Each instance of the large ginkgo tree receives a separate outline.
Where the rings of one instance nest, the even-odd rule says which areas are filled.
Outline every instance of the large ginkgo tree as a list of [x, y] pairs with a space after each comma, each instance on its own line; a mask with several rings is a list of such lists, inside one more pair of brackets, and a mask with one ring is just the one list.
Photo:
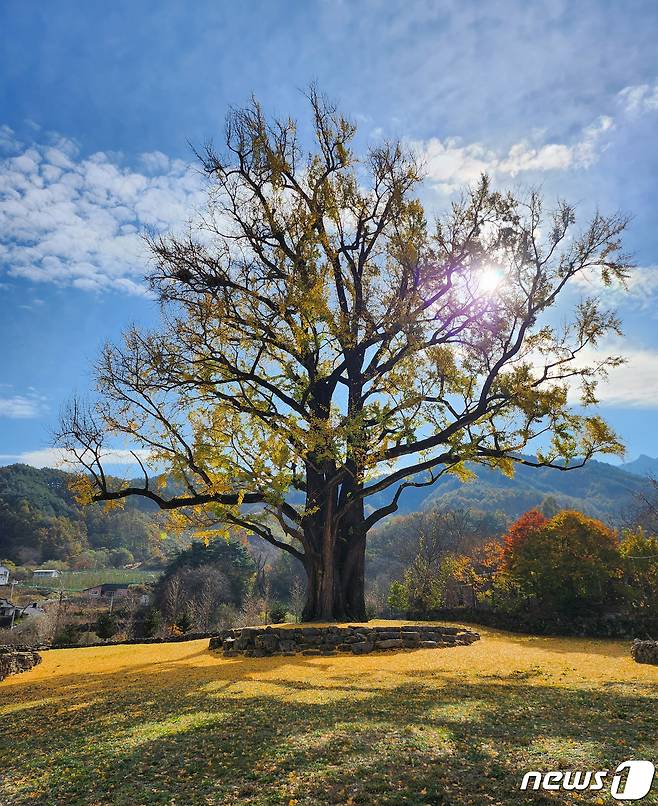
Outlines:
[[[132, 495], [151, 499], [182, 528], [246, 530], [298, 558], [309, 579], [304, 619], [364, 619], [364, 550], [368, 531], [396, 509], [406, 486], [431, 484], [446, 471], [468, 476], [468, 465], [487, 464], [512, 474], [515, 463], [572, 468], [598, 453], [619, 452], [619, 441], [603, 420], [587, 409], [596, 403], [595, 382], [621, 359], [602, 353], [601, 339], [620, 330], [617, 318], [582, 288], [600, 289], [625, 279], [629, 264], [619, 248], [625, 217], [597, 215], [578, 228], [573, 207], [560, 201], [548, 210], [538, 192], [516, 195], [494, 191], [485, 176], [430, 224], [417, 194], [423, 177], [417, 161], [399, 142], [373, 146], [361, 157], [353, 152], [354, 126], [313, 90], [308, 97], [315, 138], [308, 154], [293, 120], [268, 120], [257, 102], [229, 114], [223, 147], [208, 146], [199, 156], [208, 182], [208, 203], [201, 222], [187, 234], [151, 237], [150, 286], [162, 304], [162, 325], [154, 333], [130, 328], [120, 346], [106, 346], [96, 366], [98, 397], [89, 407], [73, 401], [63, 416], [57, 439], [83, 468], [77, 490], [86, 501], [120, 502]], [[129, 444], [141, 466], [140, 482], [119, 482], [103, 468], [104, 457], [118, 439]]]

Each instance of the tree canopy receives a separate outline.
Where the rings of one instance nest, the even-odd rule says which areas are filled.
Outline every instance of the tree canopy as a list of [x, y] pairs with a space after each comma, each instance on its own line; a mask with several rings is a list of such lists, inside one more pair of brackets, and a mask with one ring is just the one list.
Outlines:
[[[576, 301], [562, 326], [545, 316], [567, 288], [592, 272], [606, 285], [626, 278], [628, 263], [619, 243], [627, 219], [599, 214], [578, 230], [574, 207], [560, 200], [550, 210], [537, 191], [521, 195], [494, 190], [487, 176], [460, 197], [431, 225], [417, 196], [423, 167], [398, 141], [373, 146], [360, 158], [353, 149], [355, 126], [312, 88], [308, 94], [315, 142], [308, 152], [293, 120], [268, 120], [257, 101], [228, 115], [223, 148], [208, 145], [198, 156], [208, 180], [208, 205], [199, 226], [187, 233], [151, 237], [150, 287], [163, 306], [162, 327], [152, 333], [130, 328], [121, 345], [106, 345], [96, 367], [99, 400], [89, 409], [74, 401], [63, 417], [58, 440], [85, 470], [77, 489], [86, 500], [118, 502], [132, 495], [150, 498], [179, 521], [203, 531], [221, 524], [245, 528], [303, 561], [310, 579], [305, 617], [363, 617], [363, 556], [367, 531], [394, 510], [408, 485], [430, 484], [444, 471], [466, 476], [465, 460], [513, 471], [514, 464], [563, 467], [580, 464], [598, 452], [619, 452], [618, 438], [598, 415], [573, 411], [567, 394], [577, 386], [584, 409], [596, 403], [596, 380], [621, 361], [613, 355], [586, 359], [606, 335], [619, 332], [619, 320], [593, 297]], [[143, 468], [143, 484], [111, 484], [102, 464], [108, 440], [125, 439]], [[164, 467], [180, 486], [179, 493], [161, 489], [156, 478]], [[389, 501], [368, 512], [363, 501], [386, 490]], [[538, 442], [534, 458], [520, 453]]]
[[549, 520], [536, 511], [530, 511], [516, 521], [505, 536], [502, 563], [503, 571], [524, 595], [533, 597], [548, 611], [571, 616], [584, 609], [601, 607], [614, 601], [613, 581], [620, 576], [620, 568], [618, 538], [612, 530], [600, 521], [573, 511], [561, 511]]

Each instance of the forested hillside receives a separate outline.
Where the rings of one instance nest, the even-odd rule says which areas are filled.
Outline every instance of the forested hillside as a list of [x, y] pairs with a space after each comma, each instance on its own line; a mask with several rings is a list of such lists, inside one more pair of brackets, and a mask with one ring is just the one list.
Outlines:
[[34, 468], [26, 465], [17, 464], [0, 468], [0, 558], [17, 563], [39, 563], [49, 560], [70, 561], [77, 558], [81, 567], [94, 564], [94, 552], [126, 551], [113, 555], [129, 562], [131, 557], [140, 560], [156, 556], [163, 550], [160, 532], [154, 515], [130, 502], [125, 509], [105, 512], [101, 506], [79, 507], [67, 486], [71, 475], [59, 470]]
[[[133, 498], [127, 500], [125, 510], [104, 511], [101, 506], [79, 507], [68, 488], [69, 474], [59, 470], [35, 468], [18, 464], [0, 468], [0, 558], [18, 563], [41, 563], [51, 559], [70, 562], [75, 558], [83, 566], [94, 559], [92, 552], [127, 550], [136, 561], [160, 556], [167, 545], [163, 543], [157, 512], [151, 502]], [[474, 468], [478, 478], [465, 484], [454, 476], [444, 475], [433, 487], [408, 489], [402, 495], [397, 516], [435, 508], [455, 508], [495, 514], [497, 522], [515, 518], [532, 507], [576, 509], [614, 524], [648, 483], [633, 462], [627, 470], [593, 460], [583, 468], [565, 472], [552, 469], [535, 469], [519, 466], [513, 480], [484, 467]], [[388, 499], [388, 491], [378, 500], [371, 500], [372, 506], [379, 506]], [[642, 462], [642, 468], [655, 459]]]
[[478, 478], [465, 483], [453, 475], [447, 474], [441, 477], [433, 487], [407, 490], [402, 494], [398, 515], [434, 507], [461, 508], [503, 513], [513, 519], [529, 509], [544, 504], [547, 498], [552, 499], [555, 508], [575, 509], [607, 521], [616, 522], [638, 493], [647, 488], [647, 481], [643, 473], [630, 472], [606, 463], [592, 460], [583, 467], [565, 471], [549, 468], [533, 468], [517, 464], [514, 478], [508, 478], [498, 471], [481, 466], [468, 465]]

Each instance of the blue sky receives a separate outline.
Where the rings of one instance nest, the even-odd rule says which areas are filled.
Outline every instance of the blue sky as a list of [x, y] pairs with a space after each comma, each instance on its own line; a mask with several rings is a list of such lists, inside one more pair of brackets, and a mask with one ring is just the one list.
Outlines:
[[630, 360], [601, 391], [602, 411], [623, 436], [630, 459], [642, 452], [658, 456], [658, 344], [656, 305], [658, 301], [658, 148], [658, 5], [654, 2], [394, 2], [294, 2], [57, 2], [5, 1], [0, 9], [0, 463], [52, 464], [50, 434], [59, 410], [72, 391], [84, 392], [91, 384], [91, 365], [105, 339], [115, 339], [130, 321], [151, 325], [157, 315], [140, 282], [146, 265], [139, 230], [178, 228], [204, 198], [188, 144], [221, 137], [226, 110], [256, 94], [269, 111], [303, 118], [306, 112], [302, 89], [313, 80], [358, 123], [360, 146], [394, 135], [405, 139], [424, 157], [428, 172], [423, 199], [437, 211], [449, 203], [452, 192], [487, 169], [500, 186], [540, 184], [550, 200], [559, 194], [578, 204], [583, 218], [597, 206], [606, 211], [624, 210], [634, 216], [627, 243], [639, 265], [627, 296], [614, 295], [627, 335], [613, 347]]

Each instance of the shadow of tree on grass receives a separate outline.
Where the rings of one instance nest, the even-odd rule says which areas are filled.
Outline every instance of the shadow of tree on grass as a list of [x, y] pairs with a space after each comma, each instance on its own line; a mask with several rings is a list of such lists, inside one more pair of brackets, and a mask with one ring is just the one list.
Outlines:
[[[613, 769], [623, 759], [655, 756], [655, 707], [658, 685], [605, 688], [558, 688], [521, 676], [471, 682], [457, 675], [412, 672], [412, 679], [394, 686], [362, 675], [314, 666], [312, 658], [270, 659], [268, 680], [249, 680], [249, 666], [238, 661], [199, 666], [162, 662], [108, 674], [62, 675], [54, 683], [46, 678], [21, 687], [22, 708], [2, 714], [3, 758], [0, 801], [3, 805], [148, 804], [298, 804], [436, 804], [593, 803], [602, 793], [520, 793], [518, 784], [528, 769]], [[306, 668], [307, 680], [290, 680], [283, 670], [292, 663]]]

